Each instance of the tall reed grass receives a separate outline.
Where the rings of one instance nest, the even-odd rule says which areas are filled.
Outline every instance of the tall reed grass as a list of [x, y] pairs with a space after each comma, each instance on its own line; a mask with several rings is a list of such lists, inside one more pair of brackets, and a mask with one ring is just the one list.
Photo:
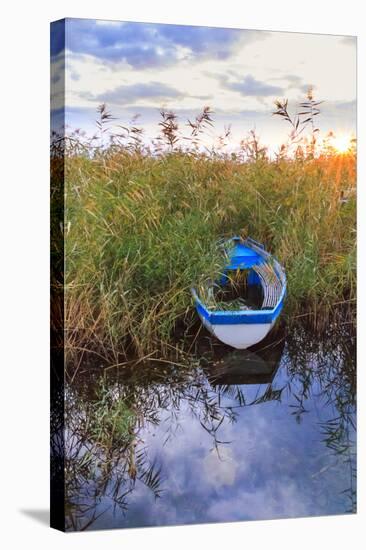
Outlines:
[[[235, 154], [205, 153], [194, 143], [190, 151], [176, 145], [176, 123], [164, 112], [164, 135], [170, 147], [153, 155], [142, 144], [138, 129], [132, 132], [132, 145], [118, 144], [112, 140], [110, 146], [96, 147], [91, 155], [77, 139], [65, 156], [65, 284], [66, 346], [69, 352], [90, 348], [104, 357], [113, 350], [116, 355], [136, 354], [142, 357], [157, 350], [168, 352], [177, 330], [188, 332], [196, 319], [189, 288], [208, 276], [214, 277], [222, 266], [215, 244], [219, 237], [236, 234], [249, 235], [266, 245], [285, 267], [288, 279], [288, 296], [284, 313], [288, 319], [307, 314], [331, 315], [332, 304], [355, 301], [356, 220], [355, 189], [355, 153], [351, 151], [342, 155], [324, 150], [315, 156], [313, 146], [310, 154], [279, 155], [273, 160], [269, 159], [264, 148], [259, 148], [254, 131], [245, 145], [251, 154], [244, 160]], [[211, 111], [206, 111], [206, 119], [197, 117], [193, 139], [197, 140], [205, 124], [212, 124]]]

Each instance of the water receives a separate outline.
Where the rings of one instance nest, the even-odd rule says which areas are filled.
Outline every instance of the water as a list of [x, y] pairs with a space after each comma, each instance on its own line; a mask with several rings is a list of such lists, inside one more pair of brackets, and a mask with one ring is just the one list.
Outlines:
[[129, 370], [110, 369], [102, 385], [100, 372], [86, 368], [66, 390], [67, 416], [66, 447], [66, 489], [67, 493], [66, 524], [68, 530], [134, 527], [282, 518], [352, 513], [356, 511], [355, 362], [354, 337], [346, 327], [328, 331], [320, 340], [301, 327], [285, 337], [279, 332], [255, 351], [233, 351], [205, 337], [189, 365], [181, 365], [148, 361]]

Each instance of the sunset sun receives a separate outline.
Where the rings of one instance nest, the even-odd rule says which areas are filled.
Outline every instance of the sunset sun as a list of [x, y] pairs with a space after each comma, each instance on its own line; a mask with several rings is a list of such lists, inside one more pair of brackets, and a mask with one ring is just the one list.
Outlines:
[[333, 137], [332, 142], [332, 146], [340, 153], [346, 153], [351, 148], [352, 142], [352, 137], [348, 134], [340, 134], [338, 135]]

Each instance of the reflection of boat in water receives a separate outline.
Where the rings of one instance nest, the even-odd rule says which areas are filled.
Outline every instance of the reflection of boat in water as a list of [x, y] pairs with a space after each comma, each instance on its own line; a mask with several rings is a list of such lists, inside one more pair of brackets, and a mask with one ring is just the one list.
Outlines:
[[[234, 237], [223, 243], [223, 248], [229, 260], [223, 271], [223, 275], [219, 283], [208, 283], [199, 297], [197, 290], [191, 289], [198, 314], [204, 326], [222, 342], [237, 349], [245, 349], [254, 345], [263, 340], [273, 327], [283, 307], [286, 291], [286, 277], [282, 267], [259, 243], [248, 237], [245, 241], [239, 237]], [[227, 293], [228, 284], [234, 274], [242, 274], [245, 282], [244, 286], [249, 290], [255, 287], [261, 290], [262, 298], [258, 304], [250, 303], [246, 295], [230, 301], [217, 299], [217, 290], [220, 295]]]
[[272, 383], [280, 363], [285, 343], [285, 338], [277, 333], [277, 338], [255, 350], [236, 350], [223, 356], [215, 357], [213, 361], [207, 366], [207, 375], [212, 386], [231, 385], [266, 384]]

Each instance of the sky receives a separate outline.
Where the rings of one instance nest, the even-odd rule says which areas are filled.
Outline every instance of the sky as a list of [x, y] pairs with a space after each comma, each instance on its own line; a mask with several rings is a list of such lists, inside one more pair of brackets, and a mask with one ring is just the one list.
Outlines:
[[54, 24], [51, 34], [51, 105], [55, 120], [61, 116], [64, 99], [67, 130], [80, 128], [90, 135], [96, 133], [97, 106], [105, 102], [115, 118], [114, 125], [127, 125], [136, 114], [144, 129], [146, 142], [156, 137], [159, 131], [158, 125], [161, 108], [175, 111], [183, 134], [188, 135], [187, 119], [193, 119], [207, 104], [214, 112], [214, 124], [205, 137], [206, 145], [215, 144], [227, 127], [231, 126], [231, 146], [236, 146], [254, 128], [264, 144], [273, 152], [285, 141], [290, 129], [284, 121], [272, 115], [275, 99], [289, 99], [289, 111], [294, 113], [299, 102], [303, 100], [309, 85], [313, 87], [315, 99], [323, 101], [317, 123], [323, 136], [332, 129], [337, 135], [356, 133], [356, 37], [249, 30], [79, 19], [66, 19], [65, 32], [61, 23]]

